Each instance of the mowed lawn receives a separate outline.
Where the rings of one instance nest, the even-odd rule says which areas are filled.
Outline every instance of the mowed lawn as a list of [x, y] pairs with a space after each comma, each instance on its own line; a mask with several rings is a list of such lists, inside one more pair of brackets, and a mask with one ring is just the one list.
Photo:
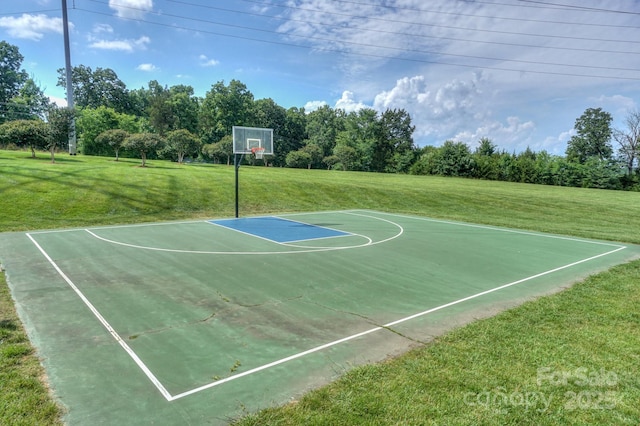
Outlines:
[[[331, 385], [311, 392], [294, 403], [237, 420], [244, 424], [640, 424], [640, 396], [640, 311], [640, 261], [635, 261], [589, 278], [561, 293], [534, 301], [446, 334], [430, 344], [385, 363], [356, 368]], [[240, 215], [328, 210], [369, 209], [640, 244], [640, 193], [542, 186], [447, 178], [242, 166], [240, 170]], [[235, 176], [233, 166], [202, 164], [178, 164], [152, 159], [144, 169], [139, 160], [59, 155], [53, 165], [45, 152], [32, 160], [28, 152], [0, 151], [0, 232], [186, 219], [230, 217], [234, 215]], [[0, 287], [0, 424], [54, 424], [62, 414], [47, 394], [46, 379], [18, 319], [3, 276]]]

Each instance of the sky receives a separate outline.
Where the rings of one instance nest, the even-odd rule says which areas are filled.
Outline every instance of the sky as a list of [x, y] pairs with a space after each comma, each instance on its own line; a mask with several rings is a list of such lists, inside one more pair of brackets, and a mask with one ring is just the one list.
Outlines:
[[[474, 149], [481, 138], [489, 138], [501, 150], [518, 153], [528, 148], [563, 156], [577, 119], [588, 108], [601, 108], [613, 115], [613, 128], [625, 129], [624, 119], [640, 102], [640, 0], [353, 0], [68, 0], [71, 65], [113, 69], [130, 90], [146, 87], [152, 79], [164, 86], [190, 85], [201, 98], [219, 81], [241, 80], [256, 99], [270, 98], [283, 108], [304, 107], [307, 113], [325, 104], [349, 112], [362, 108], [407, 110], [416, 128], [413, 139], [418, 146], [440, 145], [447, 140], [466, 143]], [[24, 58], [23, 67], [51, 98], [64, 105], [65, 89], [57, 86], [58, 69], [65, 67], [61, 0], [0, 0], [0, 38], [18, 47]]]

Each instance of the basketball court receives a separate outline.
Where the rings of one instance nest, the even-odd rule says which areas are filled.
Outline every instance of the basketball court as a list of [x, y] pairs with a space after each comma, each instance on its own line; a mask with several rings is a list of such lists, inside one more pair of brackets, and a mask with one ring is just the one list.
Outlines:
[[0, 258], [19, 312], [45, 365], [53, 391], [68, 409], [66, 420], [72, 424], [223, 424], [243, 414], [298, 398], [309, 389], [331, 381], [357, 365], [382, 360], [420, 344], [449, 329], [560, 288], [586, 276], [639, 256], [640, 247], [374, 211], [351, 210], [205, 220], [0, 234]]

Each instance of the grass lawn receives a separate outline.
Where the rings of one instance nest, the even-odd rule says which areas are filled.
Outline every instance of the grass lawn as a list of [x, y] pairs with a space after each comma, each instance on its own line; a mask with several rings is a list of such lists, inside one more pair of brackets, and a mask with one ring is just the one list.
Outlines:
[[[640, 357], [637, 343], [640, 339], [640, 260], [591, 277], [562, 293], [540, 299], [441, 336], [433, 343], [387, 362], [354, 369], [338, 381], [284, 407], [266, 410], [237, 422], [243, 424], [640, 424]], [[256, 167], [240, 168], [240, 215], [363, 208], [640, 244], [640, 193], [555, 187], [447, 178]], [[144, 169], [139, 160], [59, 155], [53, 165], [45, 152], [32, 160], [27, 152], [0, 151], [0, 232], [146, 222], [177, 219], [229, 217], [234, 215], [234, 169], [228, 166], [197, 164], [181, 165], [152, 159]], [[38, 360], [15, 313], [3, 276], [0, 280], [0, 424], [54, 424], [61, 413], [49, 397]]]

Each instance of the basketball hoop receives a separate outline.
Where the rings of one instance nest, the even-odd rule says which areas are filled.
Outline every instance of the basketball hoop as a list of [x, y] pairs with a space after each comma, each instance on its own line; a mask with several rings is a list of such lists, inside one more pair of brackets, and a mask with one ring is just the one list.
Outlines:
[[251, 151], [253, 155], [254, 155], [256, 159], [263, 159], [265, 149], [262, 147], [253, 147], [255, 148], [251, 148]]

